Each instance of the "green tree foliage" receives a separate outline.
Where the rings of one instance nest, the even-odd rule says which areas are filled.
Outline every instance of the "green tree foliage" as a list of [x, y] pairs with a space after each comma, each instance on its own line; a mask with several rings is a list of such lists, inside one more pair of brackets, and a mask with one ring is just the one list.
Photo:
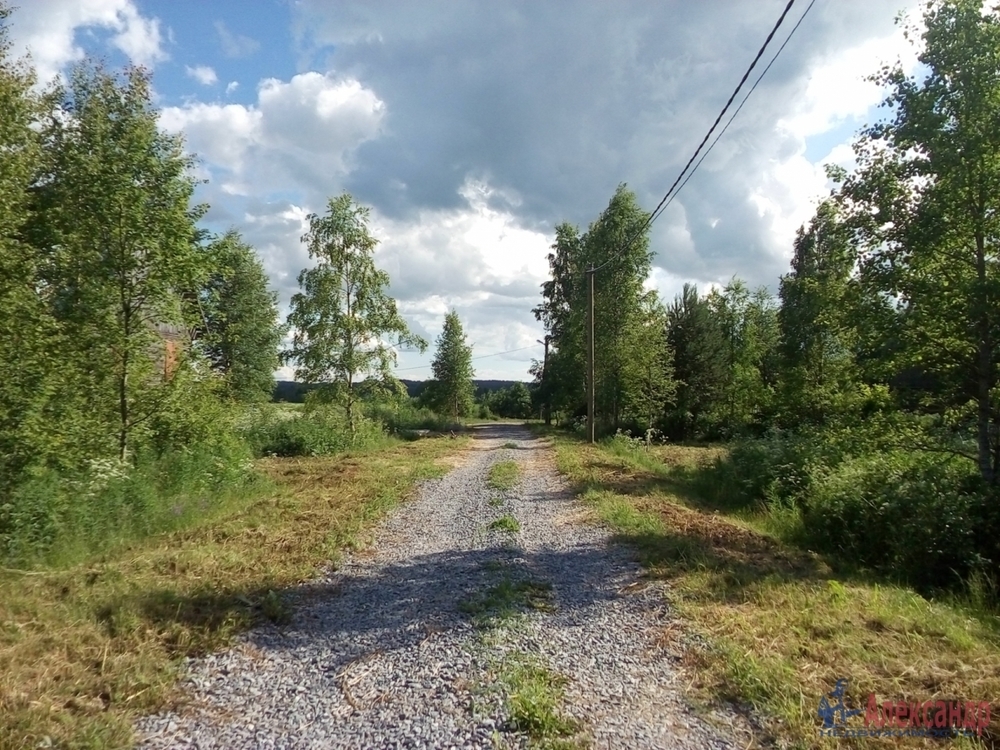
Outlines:
[[326, 394], [341, 405], [352, 436], [356, 433], [359, 414], [355, 384], [361, 376], [372, 376], [377, 380], [388, 380], [396, 357], [395, 351], [383, 339], [393, 337], [397, 345], [415, 346], [422, 351], [428, 346], [423, 339], [412, 334], [397, 309], [395, 301], [384, 292], [389, 283], [388, 274], [376, 267], [373, 255], [378, 240], [368, 230], [369, 210], [355, 203], [348, 193], [329, 200], [325, 215], [311, 214], [309, 231], [303, 238], [311, 258], [318, 263], [312, 268], [302, 270], [297, 279], [301, 290], [292, 297], [288, 323], [294, 330], [292, 347], [287, 356], [296, 364], [296, 377], [304, 382], [327, 384]]
[[674, 370], [672, 354], [667, 338], [667, 312], [654, 293], [647, 293], [640, 298], [640, 316], [626, 333], [628, 365], [624, 379], [625, 411], [627, 418], [647, 430], [651, 430], [661, 423], [666, 405], [673, 401], [677, 385], [673, 375]]
[[551, 278], [542, 284], [542, 303], [533, 310], [537, 320], [541, 321], [550, 335], [551, 342], [545, 383], [541, 383], [541, 370], [537, 365], [532, 372], [543, 389], [542, 397], [553, 411], [571, 414], [578, 411], [585, 398], [585, 329], [581, 304], [585, 304], [585, 276], [585, 268], [581, 238], [578, 229], [566, 223], [562, 223], [555, 228], [556, 238], [548, 258]]
[[516, 382], [506, 388], [502, 388], [487, 394], [483, 398], [483, 402], [492, 413], [500, 417], [514, 419], [527, 419], [532, 417], [534, 411], [531, 391], [523, 382]]
[[1000, 15], [975, 0], [945, 0], [927, 5], [920, 74], [908, 78], [899, 67], [886, 68], [873, 78], [890, 90], [886, 102], [892, 109], [892, 118], [866, 129], [856, 144], [858, 170], [843, 179], [842, 200], [849, 209], [862, 250], [862, 268], [864, 283], [896, 301], [901, 311], [899, 362], [933, 373], [942, 387], [927, 405], [944, 412], [949, 423], [973, 436], [974, 448], [969, 452], [986, 482], [997, 483], [1000, 466], [1000, 407], [998, 376], [1000, 313], [1000, 128]]
[[166, 327], [185, 332], [192, 320], [186, 316], [180, 292], [195, 286], [204, 266], [195, 245], [195, 223], [201, 212], [189, 206], [194, 183], [187, 173], [192, 160], [184, 154], [180, 139], [159, 131], [147, 72], [129, 67], [121, 78], [93, 65], [78, 66], [61, 106], [46, 122], [43, 132], [48, 159], [37, 193], [38, 222], [32, 233], [44, 258], [44, 281], [53, 291], [51, 304], [68, 337], [84, 389], [89, 390], [89, 418], [94, 424], [113, 425], [114, 450], [123, 461], [164, 404], [167, 387], [162, 376], [163, 360], [152, 354], [164, 345], [158, 333]]
[[209, 244], [206, 251], [210, 271], [198, 296], [201, 318], [198, 334], [200, 347], [216, 371], [224, 376], [225, 393], [228, 397], [241, 402], [268, 401], [274, 388], [274, 372], [280, 364], [279, 348], [284, 331], [278, 321], [277, 295], [269, 289], [268, 278], [253, 248], [243, 241], [238, 232], [232, 230]]
[[[554, 409], [573, 416], [585, 405], [587, 268], [601, 267], [595, 278], [595, 388], [597, 415], [602, 430], [610, 431], [632, 421], [647, 424], [651, 412], [650, 397], [670, 398], [669, 373], [661, 376], [652, 362], [666, 362], [657, 325], [650, 322], [655, 315], [655, 297], [642, 288], [651, 268], [648, 231], [635, 235], [649, 216], [639, 206], [634, 194], [621, 185], [605, 210], [582, 237], [572, 225], [560, 224], [549, 260], [551, 279], [543, 284], [543, 303], [533, 311], [550, 334], [548, 398]], [[642, 385], [644, 396], [634, 390]]]
[[726, 378], [721, 399], [712, 407], [710, 417], [715, 432], [730, 437], [742, 434], [752, 427], [761, 427], [772, 411], [773, 393], [778, 371], [777, 353], [779, 332], [777, 308], [769, 292], [764, 287], [751, 292], [743, 281], [735, 277], [721, 291], [713, 290], [707, 297], [707, 303], [721, 327], [725, 346]]
[[705, 416], [721, 401], [728, 379], [727, 343], [721, 320], [714, 313], [707, 299], [699, 296], [696, 285], [686, 284], [668, 309], [668, 338], [674, 357], [674, 377], [678, 380], [676, 405], [668, 416], [668, 430], [675, 438], [686, 439], [706, 431]]
[[440, 414], [454, 418], [468, 415], [471, 411], [474, 401], [475, 390], [472, 380], [474, 373], [472, 365], [472, 347], [467, 344], [465, 335], [457, 312], [453, 310], [446, 314], [443, 329], [437, 341], [437, 349], [432, 365], [433, 381], [426, 386], [432, 407]]
[[781, 407], [785, 422], [793, 424], [802, 420], [818, 423], [852, 408], [851, 396], [857, 391], [858, 374], [856, 364], [859, 319], [858, 290], [851, 276], [857, 258], [848, 227], [842, 219], [835, 201], [827, 200], [820, 204], [808, 228], [800, 228], [796, 237], [790, 273], [781, 278], [779, 295], [781, 300], [778, 321], [780, 331], [781, 385]]
[[22, 240], [30, 216], [30, 188], [40, 167], [39, 139], [32, 126], [41, 116], [43, 102], [30, 91], [35, 81], [33, 71], [24, 63], [10, 59], [7, 26], [10, 10], [5, 4], [0, 4], [0, 193], [0, 492], [13, 483], [30, 461], [52, 457], [53, 429], [62, 422], [59, 395], [61, 390], [60, 359], [54, 354], [58, 348], [59, 331], [39, 290], [39, 259], [33, 248]]
[[[630, 401], [627, 384], [642, 377], [634, 372], [644, 367], [632, 357], [637, 348], [636, 336], [650, 330], [645, 324], [648, 314], [644, 308], [645, 293], [643, 285], [651, 270], [648, 230], [635, 238], [636, 231], [649, 217], [639, 206], [636, 196], [622, 185], [617, 190], [603, 213], [590, 227], [582, 243], [587, 266], [603, 267], [595, 276], [595, 392], [597, 415], [605, 430], [615, 430], [633, 415], [628, 412]], [[585, 312], [585, 304], [578, 309]]]

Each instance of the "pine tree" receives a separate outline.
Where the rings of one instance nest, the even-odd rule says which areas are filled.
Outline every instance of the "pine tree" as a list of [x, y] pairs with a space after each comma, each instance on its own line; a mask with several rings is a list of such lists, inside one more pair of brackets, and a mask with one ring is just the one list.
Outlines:
[[475, 390], [472, 380], [474, 374], [471, 361], [472, 349], [466, 342], [466, 338], [457, 312], [453, 310], [446, 315], [442, 331], [437, 341], [437, 349], [432, 366], [434, 382], [431, 386], [435, 408], [440, 413], [455, 418], [468, 415], [473, 407]]

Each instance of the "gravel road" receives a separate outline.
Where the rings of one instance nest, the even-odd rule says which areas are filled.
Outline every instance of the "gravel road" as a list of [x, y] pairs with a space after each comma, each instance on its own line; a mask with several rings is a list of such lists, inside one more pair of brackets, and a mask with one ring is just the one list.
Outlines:
[[[232, 649], [189, 662], [185, 689], [190, 698], [182, 710], [145, 717], [136, 726], [141, 748], [528, 748], [529, 738], [512, 727], [502, 674], [505, 664], [528, 660], [566, 678], [563, 711], [580, 722], [580, 748], [734, 748], [732, 732], [718, 727], [728, 719], [715, 714], [709, 724], [686, 707], [677, 681], [676, 656], [655, 644], [668, 615], [658, 588], [638, 585], [639, 569], [627, 551], [609, 543], [607, 531], [583, 522], [584, 509], [572, 498], [555, 469], [550, 447], [523, 428], [510, 425], [479, 426], [472, 447], [446, 477], [425, 484], [417, 496], [378, 527], [372, 549], [347, 559], [334, 571], [287, 594], [294, 604], [291, 624], [258, 628], [242, 637]], [[480, 612], [469, 606], [501, 581], [533, 581], [544, 594], [544, 603], [486, 629]], [[518, 485], [502, 493], [487, 486], [487, 474], [493, 463], [514, 460], [522, 468]], [[490, 528], [490, 523], [507, 515], [516, 518], [521, 529]]]

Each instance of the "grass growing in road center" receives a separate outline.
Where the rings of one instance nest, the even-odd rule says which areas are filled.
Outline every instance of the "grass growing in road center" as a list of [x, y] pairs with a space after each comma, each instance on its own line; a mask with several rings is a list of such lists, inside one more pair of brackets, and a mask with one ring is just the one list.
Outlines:
[[509, 656], [502, 662], [498, 671], [498, 680], [506, 689], [509, 720], [515, 729], [526, 734], [531, 742], [530, 746], [550, 750], [567, 750], [586, 747], [586, 740], [575, 737], [581, 730], [580, 723], [562, 713], [560, 708], [564, 701], [564, 688], [569, 682], [567, 678], [554, 672], [543, 665], [536, 658], [523, 654]]
[[497, 530], [515, 534], [519, 532], [521, 527], [519, 522], [512, 514], [506, 514], [491, 522], [488, 527], [492, 530]]
[[503, 461], [495, 464], [490, 468], [487, 477], [487, 484], [490, 488], [503, 491], [512, 489], [519, 482], [520, 470], [516, 461]]
[[459, 604], [459, 609], [465, 613], [479, 619], [481, 625], [495, 624], [510, 618], [522, 611], [532, 609], [539, 611], [551, 611], [553, 607], [551, 600], [551, 585], [546, 582], [529, 579], [517, 579], [505, 578], [493, 586]]
[[[569, 679], [552, 671], [536, 656], [518, 652], [507, 652], [502, 647], [504, 640], [509, 637], [511, 624], [526, 612], [532, 610], [546, 612], [554, 610], [551, 585], [547, 582], [526, 578], [517, 579], [505, 576], [494, 585], [458, 604], [460, 610], [473, 617], [480, 631], [480, 638], [492, 678], [493, 689], [500, 688], [510, 729], [528, 736], [529, 747], [541, 750], [577, 750], [588, 747], [586, 737], [582, 736], [580, 724], [561, 711], [565, 700], [564, 689]], [[495, 656], [498, 651], [504, 655]]]

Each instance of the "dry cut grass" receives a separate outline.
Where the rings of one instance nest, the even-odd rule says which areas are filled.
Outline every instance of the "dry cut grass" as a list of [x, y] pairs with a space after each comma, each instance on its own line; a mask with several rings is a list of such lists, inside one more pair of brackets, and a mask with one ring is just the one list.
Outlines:
[[[822, 557], [785, 544], [769, 534], [774, 520], [720, 512], [718, 497], [705, 501], [704, 483], [690, 482], [692, 464], [711, 465], [713, 449], [668, 447], [631, 453], [605, 446], [594, 447], [563, 437], [556, 440], [559, 465], [603, 523], [613, 528], [619, 540], [633, 546], [651, 576], [670, 579], [670, 597], [683, 625], [664, 630], [663, 638], [684, 649], [692, 698], [706, 702], [721, 700], [752, 708], [764, 720], [764, 732], [749, 740], [749, 748], [771, 743], [785, 748], [857, 748], [896, 747], [900, 739], [820, 737], [819, 703], [840, 678], [848, 679], [847, 705], [864, 710], [871, 693], [880, 705], [883, 701], [996, 701], [1000, 694], [1000, 621], [995, 612], [965, 601], [930, 601], [906, 588], [860, 574], [838, 575]], [[980, 739], [946, 740], [948, 747], [996, 747], [1000, 733], [1000, 710], [994, 702], [992, 723]], [[941, 740], [906, 738], [906, 747], [941, 747]], [[683, 631], [698, 633], [708, 647], [692, 646]], [[864, 727], [864, 713], [848, 722], [855, 729]]]
[[0, 748], [7, 750], [42, 747], [89, 748], [128, 747], [132, 742], [131, 723], [136, 715], [157, 710], [178, 699], [175, 689], [180, 657], [201, 654], [225, 645], [234, 634], [264, 617], [280, 623], [290, 614], [281, 591], [310, 577], [344, 548], [358, 543], [359, 532], [405, 497], [417, 481], [446, 471], [441, 459], [466, 444], [465, 439], [397, 442], [369, 453], [326, 458], [268, 459], [260, 467], [273, 479], [276, 490], [234, 506], [228, 514], [190, 529], [156, 537], [74, 567], [23, 572], [0, 569]]

